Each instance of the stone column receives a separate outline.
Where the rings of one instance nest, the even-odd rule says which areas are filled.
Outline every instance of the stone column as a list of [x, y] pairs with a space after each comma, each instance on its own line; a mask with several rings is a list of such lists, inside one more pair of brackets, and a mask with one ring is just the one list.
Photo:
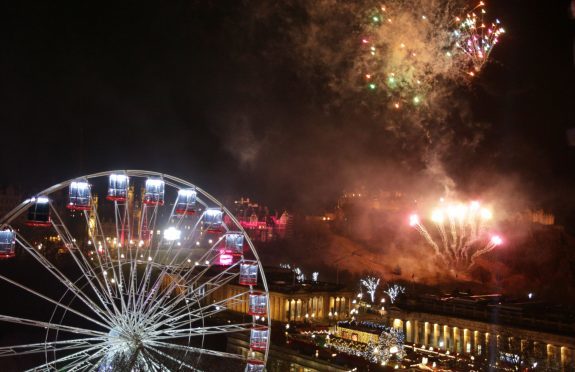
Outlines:
[[441, 337], [442, 328], [441, 326], [437, 324], [433, 324], [433, 337], [429, 342], [433, 347], [438, 348], [439, 348], [439, 341]]
[[572, 368], [574, 367], [573, 363], [574, 363], [573, 357], [574, 353], [574, 350], [568, 348], [563, 346], [562, 348], [561, 346], [561, 364], [564, 371], [569, 371], [570, 369], [568, 368]]
[[454, 341], [453, 350], [454, 353], [461, 353], [462, 351], [462, 346], [461, 348], [462, 340], [462, 330], [458, 327], [453, 327], [453, 337]]
[[404, 322], [403, 320], [403, 331], [405, 336], [405, 342], [412, 342], [412, 338], [411, 333], [412, 330], [411, 323], [409, 320], [405, 320]]
[[422, 341], [422, 343], [423, 345], [428, 346], [429, 342], [430, 332], [430, 326], [429, 322], [424, 322], [423, 343]]
[[[469, 329], [463, 329], [462, 346], [462, 353], [470, 353], [472, 352], [472, 348], [471, 344], [472, 344], [470, 335], [473, 333], [468, 330]], [[469, 344], [469, 349], [468, 347]]]
[[458, 351], [458, 344], [459, 340], [458, 333], [458, 328], [456, 327], [450, 327], [450, 333], [449, 331], [451, 341], [451, 345], [450, 352], [454, 354]]
[[548, 344], [547, 347], [547, 359], [551, 366], [554, 366], [556, 363], [558, 358], [557, 357], [557, 347], [554, 345]]
[[450, 336], [451, 329], [446, 325], [444, 325], [443, 328], [443, 339], [444, 347], [442, 347], [446, 350], [450, 350], [451, 341], [451, 334]]
[[496, 357], [497, 353], [497, 342], [498, 338], [497, 335], [493, 334], [490, 333], [486, 338], [486, 347], [487, 345], [486, 355], [490, 357]]
[[420, 343], [419, 336], [419, 322], [418, 320], [414, 320], [413, 323], [413, 327], [414, 331], [413, 336], [413, 342], [414, 344], [418, 344]]

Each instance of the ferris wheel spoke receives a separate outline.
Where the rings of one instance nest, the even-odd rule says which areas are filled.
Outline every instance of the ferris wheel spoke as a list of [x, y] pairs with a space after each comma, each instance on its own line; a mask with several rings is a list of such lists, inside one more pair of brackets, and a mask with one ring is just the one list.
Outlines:
[[[96, 254], [99, 263], [102, 268], [110, 268], [113, 274], [114, 279], [117, 283], [121, 283], [120, 279], [116, 272], [116, 269], [114, 265], [114, 261], [111, 255], [110, 250], [108, 244], [108, 239], [110, 238], [105, 236], [103, 227], [102, 226], [99, 215], [95, 206], [92, 206], [91, 213], [94, 219], [94, 231], [91, 235], [91, 240], [94, 247], [96, 248], [96, 238], [99, 236], [101, 240], [103, 249], [102, 247], [103, 255]], [[89, 226], [91, 217], [88, 213], [88, 211], [84, 211], [85, 220], [87, 225]], [[98, 252], [99, 250], [99, 246], [96, 250]], [[120, 269], [118, 266], [118, 270]]]
[[71, 312], [81, 317], [105, 328], [109, 328], [111, 324], [105, 324], [90, 317], [81, 312], [70, 307], [62, 304], [60, 302], [56, 301], [51, 298], [33, 290], [0, 274], [0, 279], [5, 281], [30, 293], [51, 303], [55, 305]]
[[64, 351], [95, 346], [94, 342], [101, 345], [105, 342], [105, 337], [95, 337], [93, 338], [87, 338], [40, 343], [21, 345], [4, 346], [0, 347], [0, 357], [3, 357], [17, 355], [23, 355], [56, 351]]
[[[227, 283], [240, 274], [229, 272], [238, 264], [236, 263], [220, 273], [204, 282], [192, 292], [193, 296], [192, 298], [197, 301], [214, 292], [220, 286]], [[188, 294], [185, 290], [176, 295], [173, 299], [169, 299], [167, 303], [165, 303], [171, 292], [178, 286], [177, 285], [171, 285], [170, 291], [166, 291], [163, 296], [158, 299], [156, 302], [163, 305], [154, 307], [150, 310], [157, 310], [162, 307], [161, 313], [173, 310], [176, 306], [186, 299]], [[190, 282], [183, 278], [183, 281], [189, 286], [193, 286], [196, 282]], [[147, 318], [154, 319], [156, 316], [148, 311], [148, 315]], [[210, 289], [206, 290], [207, 286], [213, 286]]]
[[204, 308], [200, 313], [199, 308], [196, 312], [187, 314], [177, 314], [173, 320], [164, 324], [167, 329], [173, 330], [177, 329], [180, 330], [189, 327], [190, 323], [218, 314], [227, 310], [227, 306], [208, 306]]
[[[168, 300], [172, 294], [178, 287], [179, 284], [181, 287], [183, 282], [186, 286], [189, 284], [184, 277], [181, 277], [176, 280], [172, 280], [168, 286], [164, 290], [162, 295], [155, 300], [155, 304], [162, 304], [162, 306], [154, 306], [150, 308], [146, 311], [147, 318], [151, 318], [150, 313], [154, 312], [161, 307], [167, 310], [171, 311], [185, 296], [185, 290], [181, 293], [171, 300]], [[203, 271], [205, 272], [209, 268], [205, 268]]]
[[[224, 311], [232, 305], [245, 302], [242, 297], [250, 292], [244, 292], [208, 305], [196, 308], [192, 311], [189, 311], [188, 307], [183, 307], [172, 313], [166, 311], [158, 312], [155, 316], [156, 321], [153, 324], [150, 329], [157, 329], [163, 326], [170, 328], [178, 328], [183, 325], [188, 325], [192, 322]], [[158, 322], [158, 320], [169, 313], [171, 315], [163, 320]]]
[[59, 270], [43, 256], [34, 250], [31, 246], [21, 235], [17, 233], [16, 242], [44, 267], [49, 272], [57, 279], [72, 293], [85, 304], [107, 324], [114, 324], [114, 323], [108, 312], [103, 309], [94, 302], [79, 288]]
[[5, 315], [0, 315], [0, 321], [37, 327], [47, 329], [52, 329], [64, 332], [86, 335], [91, 336], [107, 336], [107, 333], [102, 332], [88, 329], [64, 325], [55, 324], [41, 321]]
[[[132, 260], [132, 265], [130, 293], [130, 298], [132, 298], [132, 308], [138, 315], [138, 309], [140, 305], [140, 293], [147, 287], [151, 273], [150, 265], [153, 265], [153, 259], [150, 253], [152, 248], [152, 244], [156, 235], [156, 224], [158, 217], [158, 204], [154, 205], [153, 210], [149, 212], [151, 206], [144, 204], [141, 214], [139, 233], [140, 242], [138, 244], [136, 250], [136, 260]], [[141, 278], [140, 283], [138, 283], [137, 276], [137, 272], [138, 254], [142, 255], [146, 252], [144, 273]], [[143, 253], [139, 253], [141, 244]]]
[[[123, 283], [119, 273], [116, 273], [116, 269], [112, 259], [104, 232], [101, 224], [99, 215], [95, 207], [92, 205], [91, 213], [94, 217], [95, 225], [95, 233], [97, 234], [92, 233], [90, 238], [95, 248], [96, 246], [96, 236], [101, 236], [104, 252], [102, 259], [99, 253], [96, 253], [97, 260], [100, 266], [102, 273], [107, 273], [110, 267], [112, 274], [112, 284], [116, 284], [112, 289], [108, 280], [108, 276], [99, 280], [103, 280], [105, 284], [105, 288], [113, 308], [116, 314], [120, 314], [122, 312], [116, 307], [115, 298], [119, 297], [122, 309], [125, 309], [126, 305], [124, 301], [124, 297], [122, 293]], [[88, 215], [88, 211], [84, 211], [85, 220], [87, 225], [90, 226], [90, 216]], [[117, 271], [121, 272], [121, 267], [119, 266]], [[103, 260], [106, 266], [105, 268], [102, 264]]]
[[[208, 265], [202, 266], [197, 265], [193, 267], [195, 268], [204, 267], [196, 273], [193, 269], [183, 274], [182, 277], [186, 282], [189, 285], [195, 286], [203, 277], [209, 271], [212, 266]], [[231, 274], [231, 271], [237, 268], [240, 264], [241, 260], [238, 261], [228, 266], [223, 271], [201, 283], [205, 287], [209, 283], [213, 283], [218, 280], [225, 276], [237, 275], [237, 272]], [[180, 274], [177, 271], [176, 274]], [[200, 286], [197, 287], [200, 288]]]
[[106, 354], [109, 350], [109, 348], [105, 348], [87, 357], [85, 357], [60, 369], [67, 372], [82, 371], [90, 372], [91, 371], [95, 371], [101, 367], [101, 363], [106, 356]]
[[[158, 290], [160, 286], [161, 281], [168, 270], [168, 267], [164, 265], [159, 265], [155, 263], [158, 253], [160, 249], [158, 248], [153, 258], [149, 258], [146, 265], [145, 271], [141, 285], [137, 295], [138, 299], [136, 306], [138, 313], [141, 314], [144, 312], [143, 310], [150, 298], [155, 297], [154, 295]], [[150, 290], [150, 279], [152, 272], [153, 267], [158, 267], [162, 268]], [[164, 239], [160, 239], [159, 245], [161, 245]], [[173, 246], [174, 242], [170, 242], [170, 248]], [[145, 296], [146, 292], [149, 292], [148, 296]]]
[[70, 362], [66, 367], [70, 367], [76, 368], [80, 365], [85, 364], [85, 360], [93, 358], [98, 357], [103, 354], [105, 354], [109, 347], [102, 347], [98, 345], [72, 354], [61, 357], [54, 360], [25, 371], [26, 372], [31, 372], [44, 371], [51, 372], [55, 370], [54, 366], [61, 363]]
[[228, 324], [215, 326], [199, 327], [194, 328], [190, 327], [178, 329], [164, 329], [151, 332], [154, 340], [165, 339], [171, 339], [192, 337], [226, 333], [241, 332], [252, 329], [253, 323]]
[[[150, 370], [162, 372], [165, 371], [170, 371], [170, 368], [163, 363], [158, 357], [152, 354], [148, 347], [144, 347], [142, 351], [142, 353], [147, 357], [143, 359], [145, 361], [153, 367], [153, 369], [148, 369]], [[179, 364], [179, 368], [181, 368], [181, 362], [177, 361], [177, 360], [175, 357], [173, 361], [175, 361]]]
[[[168, 273], [168, 271], [173, 271], [175, 261], [178, 255], [176, 253], [168, 264], [160, 265], [161, 269], [154, 283], [151, 287], [151, 290], [148, 296], [141, 296], [142, 301], [140, 308], [144, 309], [148, 303], [156, 299], [161, 285], [162, 281]], [[174, 245], [175, 241], [172, 241], [170, 244], [165, 256], [169, 257], [169, 256]], [[176, 225], [176, 228], [180, 227], [182, 221], [184, 216], [180, 216]], [[170, 220], [173, 218], [175, 209], [175, 203], [172, 211], [168, 220]], [[158, 253], [161, 249], [157, 249], [153, 261], [155, 262], [157, 258]], [[195, 224], [193, 231], [194, 231], [198, 223]], [[163, 238], [159, 244], [160, 245], [162, 244]]]
[[183, 361], [176, 358], [164, 352], [153, 346], [149, 343], [146, 344], [146, 349], [147, 349], [155, 353], [156, 353], [163, 358], [177, 363], [179, 367], [177, 368], [181, 368], [184, 367], [189, 369], [193, 371], [200, 371], [200, 370], [188, 364]]
[[[197, 314], [201, 314], [206, 317], [209, 312], [214, 314], [225, 310], [235, 304], [242, 303], [246, 301], [244, 297], [250, 292], [246, 291], [235, 295], [230, 297], [227, 297], [219, 301], [212, 303], [206, 305], [198, 308], [190, 312], [186, 307], [182, 307], [173, 314], [173, 316], [177, 316], [181, 314], [186, 313], [190, 316], [200, 316]], [[209, 291], [211, 292], [199, 298], [194, 298], [193, 301], [199, 302], [205, 297], [213, 291]]]
[[[118, 312], [112, 294], [109, 288], [107, 280], [104, 277], [104, 285], [102, 284], [102, 280], [93, 269], [91, 264], [87, 260], [85, 256], [75, 243], [75, 240], [70, 233], [54, 206], [50, 203], [51, 210], [55, 217], [52, 221], [52, 225], [65, 244], [76, 264], [86, 278], [98, 298], [104, 307], [109, 310], [108, 306], [111, 305], [117, 316]], [[99, 289], [94, 284], [94, 280], [99, 284]], [[101, 258], [97, 255], [98, 260]], [[99, 267], [102, 267], [101, 262]]]
[[242, 355], [225, 352], [208, 349], [200, 348], [189, 346], [169, 343], [158, 341], [150, 341], [147, 346], [152, 345], [156, 347], [156, 351], [159, 348], [164, 349], [168, 349], [179, 350], [189, 352], [196, 354], [202, 354], [221, 357], [238, 360], [245, 361], [245, 359]]

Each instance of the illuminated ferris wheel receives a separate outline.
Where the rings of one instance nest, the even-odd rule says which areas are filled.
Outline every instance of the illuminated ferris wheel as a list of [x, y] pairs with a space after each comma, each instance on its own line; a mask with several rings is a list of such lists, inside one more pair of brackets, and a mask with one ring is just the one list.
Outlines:
[[[150, 171], [128, 170], [97, 173], [57, 184], [24, 201], [0, 220], [0, 293], [4, 295], [0, 310], [0, 363], [34, 371], [141, 371], [230, 370], [263, 371], [268, 354], [270, 325], [267, 283], [254, 246], [234, 216], [212, 196], [190, 183], [175, 177]], [[244, 334], [246, 348], [240, 352], [227, 350], [225, 339], [230, 332]]]

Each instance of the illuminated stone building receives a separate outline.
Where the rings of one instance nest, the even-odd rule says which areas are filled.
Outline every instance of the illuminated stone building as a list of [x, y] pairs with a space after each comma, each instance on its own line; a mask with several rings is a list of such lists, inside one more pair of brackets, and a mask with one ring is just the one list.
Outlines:
[[541, 309], [542, 304], [516, 303], [503, 303], [500, 297], [490, 296], [467, 296], [448, 298], [426, 298], [416, 303], [409, 303], [388, 309], [387, 316], [388, 325], [404, 331], [406, 343], [456, 353], [495, 358], [500, 358], [506, 355], [512, 356], [528, 355], [537, 360], [542, 360], [564, 370], [575, 367], [575, 326], [572, 315], [566, 314], [561, 315], [548, 310]]
[[[354, 296], [353, 292], [333, 283], [313, 282], [298, 283], [294, 281], [291, 270], [276, 268], [266, 268], [265, 270], [268, 281], [270, 313], [272, 321], [289, 322], [326, 322], [348, 318]], [[215, 291], [209, 296], [208, 301], [214, 302], [246, 292], [245, 286], [226, 284]], [[229, 310], [241, 313], [248, 313], [248, 303], [247, 298], [242, 298], [241, 302], [230, 304]]]

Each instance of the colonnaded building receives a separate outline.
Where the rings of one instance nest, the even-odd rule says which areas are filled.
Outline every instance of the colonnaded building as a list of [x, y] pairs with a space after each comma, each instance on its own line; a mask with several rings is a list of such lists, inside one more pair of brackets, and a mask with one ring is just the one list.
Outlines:
[[406, 343], [425, 348], [493, 358], [529, 358], [535, 360], [544, 361], [560, 370], [569, 371], [575, 370], [575, 322], [574, 315], [546, 304], [533, 301], [507, 301], [500, 295], [460, 295], [451, 296], [423, 296], [403, 303], [396, 307], [389, 308], [386, 314], [386, 321], [389, 326], [403, 330]]
[[[347, 289], [342, 285], [331, 283], [308, 281], [300, 283], [294, 278], [291, 270], [280, 268], [265, 268], [266, 276], [268, 280], [270, 315], [272, 321], [283, 322], [325, 322], [348, 319], [354, 298], [354, 291]], [[245, 287], [233, 284], [226, 284], [209, 295], [206, 301], [215, 302], [238, 295], [245, 292]], [[230, 304], [228, 310], [248, 314], [248, 302], [246, 298]]]

